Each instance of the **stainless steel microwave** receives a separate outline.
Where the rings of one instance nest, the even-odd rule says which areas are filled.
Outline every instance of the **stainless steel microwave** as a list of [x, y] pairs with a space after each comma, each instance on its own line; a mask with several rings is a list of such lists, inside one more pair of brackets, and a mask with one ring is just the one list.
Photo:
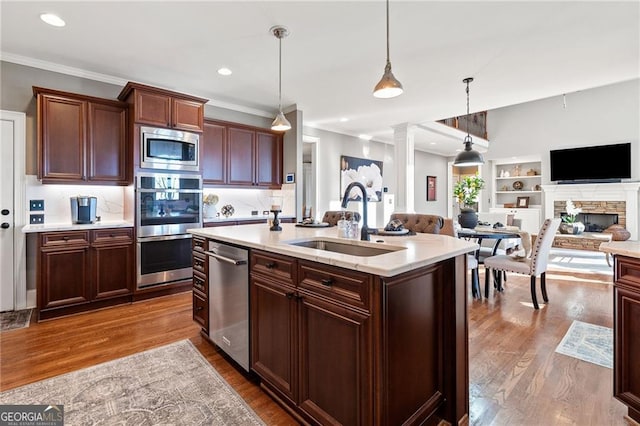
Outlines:
[[142, 126], [141, 129], [141, 158], [140, 167], [148, 169], [178, 170], [191, 171], [199, 171], [199, 135], [194, 133], [161, 128], [149, 127]]

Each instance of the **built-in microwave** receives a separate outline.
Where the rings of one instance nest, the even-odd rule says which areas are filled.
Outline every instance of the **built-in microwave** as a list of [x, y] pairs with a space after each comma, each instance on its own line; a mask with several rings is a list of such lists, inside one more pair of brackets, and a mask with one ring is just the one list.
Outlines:
[[161, 128], [149, 127], [143, 126], [141, 129], [141, 156], [140, 167], [150, 169], [178, 170], [191, 171], [199, 171], [199, 135], [194, 133]]

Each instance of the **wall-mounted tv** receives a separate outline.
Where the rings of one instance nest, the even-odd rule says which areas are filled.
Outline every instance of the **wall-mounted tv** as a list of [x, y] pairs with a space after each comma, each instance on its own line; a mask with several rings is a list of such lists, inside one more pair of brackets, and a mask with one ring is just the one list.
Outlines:
[[583, 147], [550, 151], [550, 180], [561, 183], [582, 182], [606, 182], [619, 181], [623, 179], [631, 178], [631, 143], [618, 144]]

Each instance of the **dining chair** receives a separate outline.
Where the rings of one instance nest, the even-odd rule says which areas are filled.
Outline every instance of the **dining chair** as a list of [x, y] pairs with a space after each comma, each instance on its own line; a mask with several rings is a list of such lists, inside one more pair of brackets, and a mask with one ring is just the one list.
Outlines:
[[[478, 268], [479, 264], [478, 260], [475, 254], [467, 254], [467, 269], [471, 271], [472, 277], [472, 293], [480, 299], [482, 295], [480, 288]], [[444, 235], [448, 235], [457, 238], [457, 233], [455, 225], [452, 218], [443, 218], [443, 225], [440, 230], [440, 234]]]
[[361, 217], [360, 213], [355, 211], [345, 211], [339, 210], [337, 211], [326, 211], [321, 221], [327, 223], [331, 226], [336, 226], [338, 221], [344, 216], [345, 220], [350, 220], [353, 218], [356, 222], [360, 221]]
[[[488, 297], [489, 291], [489, 278], [491, 270], [496, 271], [502, 271], [518, 273], [530, 276], [531, 294], [533, 304], [535, 309], [539, 309], [536, 292], [536, 277], [540, 274], [540, 282], [541, 290], [544, 302], [548, 302], [548, 298], [546, 290], [546, 272], [549, 254], [554, 238], [560, 223], [559, 217], [553, 219], [546, 219], [541, 227], [536, 240], [529, 257], [519, 257], [507, 255], [497, 255], [489, 257], [484, 260], [485, 270], [485, 297]], [[497, 279], [500, 280], [500, 274], [497, 274]]]
[[392, 213], [389, 220], [398, 219], [403, 223], [404, 228], [417, 233], [424, 233], [439, 234], [444, 225], [444, 218], [440, 216], [435, 215], [412, 213]]

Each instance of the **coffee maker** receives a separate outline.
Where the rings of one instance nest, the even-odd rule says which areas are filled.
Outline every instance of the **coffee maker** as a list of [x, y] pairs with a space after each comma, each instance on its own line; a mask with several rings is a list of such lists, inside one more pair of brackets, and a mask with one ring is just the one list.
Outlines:
[[70, 200], [72, 223], [77, 224], [93, 224], [96, 220], [97, 198], [92, 196], [78, 196], [76, 197], [71, 197]]

